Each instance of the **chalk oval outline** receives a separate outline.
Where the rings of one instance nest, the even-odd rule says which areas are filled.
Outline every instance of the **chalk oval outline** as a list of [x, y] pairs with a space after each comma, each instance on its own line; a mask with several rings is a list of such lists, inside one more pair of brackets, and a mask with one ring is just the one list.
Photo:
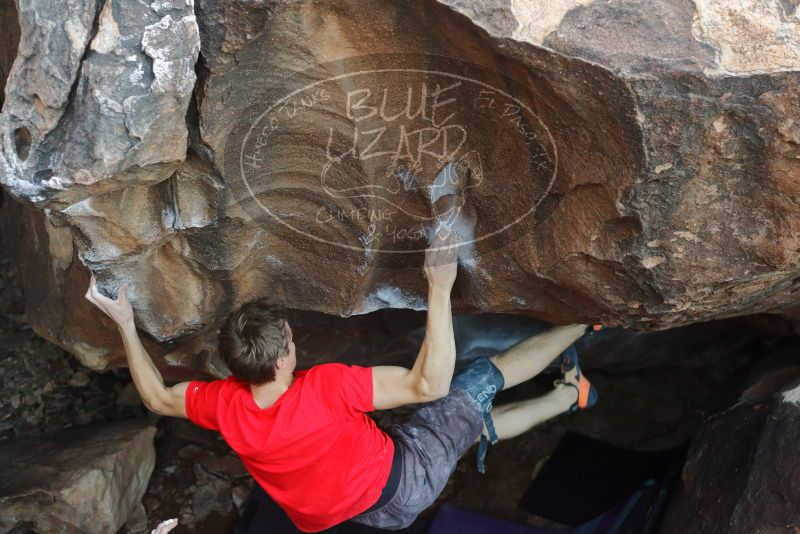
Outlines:
[[[252, 199], [271, 217], [291, 230], [319, 242], [356, 251], [389, 254], [417, 254], [427, 249], [409, 250], [397, 250], [360, 247], [328, 240], [296, 228], [271, 212], [267, 207], [262, 204], [252, 189], [245, 175], [244, 168], [244, 148], [254, 129], [264, 117], [280, 104], [298, 94], [321, 84], [354, 76], [359, 76], [374, 73], [408, 72], [412, 73], [440, 75], [482, 86], [500, 94], [524, 108], [531, 116], [535, 118], [546, 133], [553, 151], [553, 174], [544, 192], [531, 208], [516, 219], [501, 228], [474, 239], [456, 244], [443, 247], [437, 247], [432, 250], [444, 250], [479, 242], [503, 232], [509, 228], [516, 225], [535, 211], [548, 195], [557, 178], [558, 168], [558, 149], [554, 139], [549, 129], [537, 114], [532, 111], [528, 105], [504, 91], [486, 83], [456, 74], [436, 70], [405, 68], [389, 68], [385, 69], [373, 69], [344, 73], [313, 82], [295, 90], [276, 101], [255, 119], [245, 135], [241, 145], [239, 160], [239, 167], [240, 175]], [[489, 70], [494, 70], [478, 64], [472, 64], [477, 67]], [[504, 77], [519, 83], [507, 75], [499, 73]], [[349, 59], [356, 59], [370, 56], [357, 56]]]

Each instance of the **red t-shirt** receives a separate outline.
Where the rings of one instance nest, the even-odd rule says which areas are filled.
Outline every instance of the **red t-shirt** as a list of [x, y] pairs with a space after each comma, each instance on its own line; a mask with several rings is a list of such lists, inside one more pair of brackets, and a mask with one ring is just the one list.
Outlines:
[[302, 532], [318, 532], [362, 513], [377, 502], [390, 473], [394, 451], [393, 441], [364, 413], [374, 411], [373, 398], [372, 368], [339, 364], [323, 364], [294, 374], [294, 381], [272, 406], [262, 409], [257, 405], [247, 384], [233, 377], [210, 382], [191, 381], [186, 393], [186, 410], [189, 420], [202, 427], [219, 431], [225, 440], [239, 456], [256, 481], [283, 509]]

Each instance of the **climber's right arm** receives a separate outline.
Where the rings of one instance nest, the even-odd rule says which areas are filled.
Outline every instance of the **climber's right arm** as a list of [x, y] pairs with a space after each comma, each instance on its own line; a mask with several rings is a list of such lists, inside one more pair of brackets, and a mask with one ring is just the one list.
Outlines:
[[450, 235], [446, 238], [437, 237], [431, 248], [426, 251], [425, 274], [429, 284], [427, 321], [424, 340], [412, 369], [395, 366], [373, 366], [373, 403], [376, 410], [389, 409], [408, 404], [429, 402], [445, 396], [448, 392], [453, 374], [456, 357], [451, 305], [451, 291], [457, 275], [458, 239], [456, 235]]
[[132, 378], [145, 406], [152, 411], [161, 415], [187, 418], [184, 397], [189, 382], [183, 382], [171, 387], [165, 385], [160, 373], [142, 344], [135, 327], [132, 308], [125, 293], [128, 284], [121, 284], [116, 300], [110, 299], [99, 292], [93, 275], [85, 297], [99, 308], [115, 322], [122, 338]]
[[456, 356], [451, 313], [450, 289], [429, 290], [427, 322], [425, 337], [412, 369], [396, 366], [373, 366], [373, 402], [375, 410], [392, 409], [403, 405], [430, 402], [445, 396], [448, 392], [453, 373]]

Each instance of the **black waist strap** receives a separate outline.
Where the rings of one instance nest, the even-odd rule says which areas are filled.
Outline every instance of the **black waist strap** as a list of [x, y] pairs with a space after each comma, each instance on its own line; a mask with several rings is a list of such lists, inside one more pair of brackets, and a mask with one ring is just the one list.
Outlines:
[[388, 503], [395, 494], [399, 485], [402, 469], [402, 460], [399, 446], [394, 442], [394, 452], [391, 470], [387, 481], [377, 502], [366, 511], [362, 513], [366, 514], [376, 510]]

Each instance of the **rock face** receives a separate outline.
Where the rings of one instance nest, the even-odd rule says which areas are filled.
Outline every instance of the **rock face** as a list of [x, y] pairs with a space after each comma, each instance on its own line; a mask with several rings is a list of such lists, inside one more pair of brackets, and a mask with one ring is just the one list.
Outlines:
[[139, 325], [156, 355], [177, 366], [213, 369], [215, 330], [227, 314], [248, 300], [265, 297], [295, 308], [348, 316], [385, 308], [425, 308], [425, 281], [418, 266], [433, 227], [444, 222], [463, 236], [454, 310], [524, 313], [554, 322], [600, 322], [646, 330], [798, 306], [800, 284], [800, 33], [797, 3], [778, 0], [614, 1], [568, 0], [548, 3], [439, 1], [414, 2], [219, 1], [138, 3], [127, 0], [72, 0], [64, 7], [38, 0], [19, 11], [20, 51], [8, 78], [0, 126], [0, 180], [11, 195], [1, 214], [5, 243], [26, 266], [26, 299], [37, 330], [97, 369], [122, 362], [116, 334], [82, 298], [91, 270], [110, 295], [126, 280]]
[[148, 6], [134, 2], [98, 2], [94, 0], [77, 0], [65, 6], [39, 1], [24, 5], [19, 17], [21, 34], [18, 57], [9, 75], [2, 117], [3, 145], [0, 162], [5, 184], [17, 194], [35, 203], [48, 199], [50, 205], [71, 206], [87, 196], [131, 186], [159, 183], [170, 176], [184, 159], [186, 150], [186, 128], [183, 120], [195, 82], [194, 66], [200, 46], [198, 29], [191, 5], [156, 4]]
[[[796, 343], [791, 348], [794, 365], [777, 369], [750, 385], [731, 408], [709, 418], [694, 437], [680, 485], [666, 514], [662, 530], [666, 534], [687, 532], [744, 534], [798, 531], [800, 527], [800, 468], [796, 460], [796, 444], [800, 436], [800, 386], [797, 382], [800, 372], [795, 356], [797, 348]], [[796, 383], [786, 387], [787, 377]]]
[[39, 532], [98, 533], [117, 532], [140, 503], [155, 464], [155, 450], [153, 446], [154, 426], [149, 422], [137, 420], [74, 428], [46, 437], [22, 438], [0, 445], [0, 528], [4, 533], [18, 525]]
[[[0, 37], [0, 86], [5, 87], [6, 79], [15, 58], [20, 36], [19, 27], [15, 22], [18, 18], [15, 3], [13, 2], [2, 2], [0, 5], [0, 19], [3, 23], [3, 31]], [[0, 107], [4, 99], [4, 94], [0, 93]]]

